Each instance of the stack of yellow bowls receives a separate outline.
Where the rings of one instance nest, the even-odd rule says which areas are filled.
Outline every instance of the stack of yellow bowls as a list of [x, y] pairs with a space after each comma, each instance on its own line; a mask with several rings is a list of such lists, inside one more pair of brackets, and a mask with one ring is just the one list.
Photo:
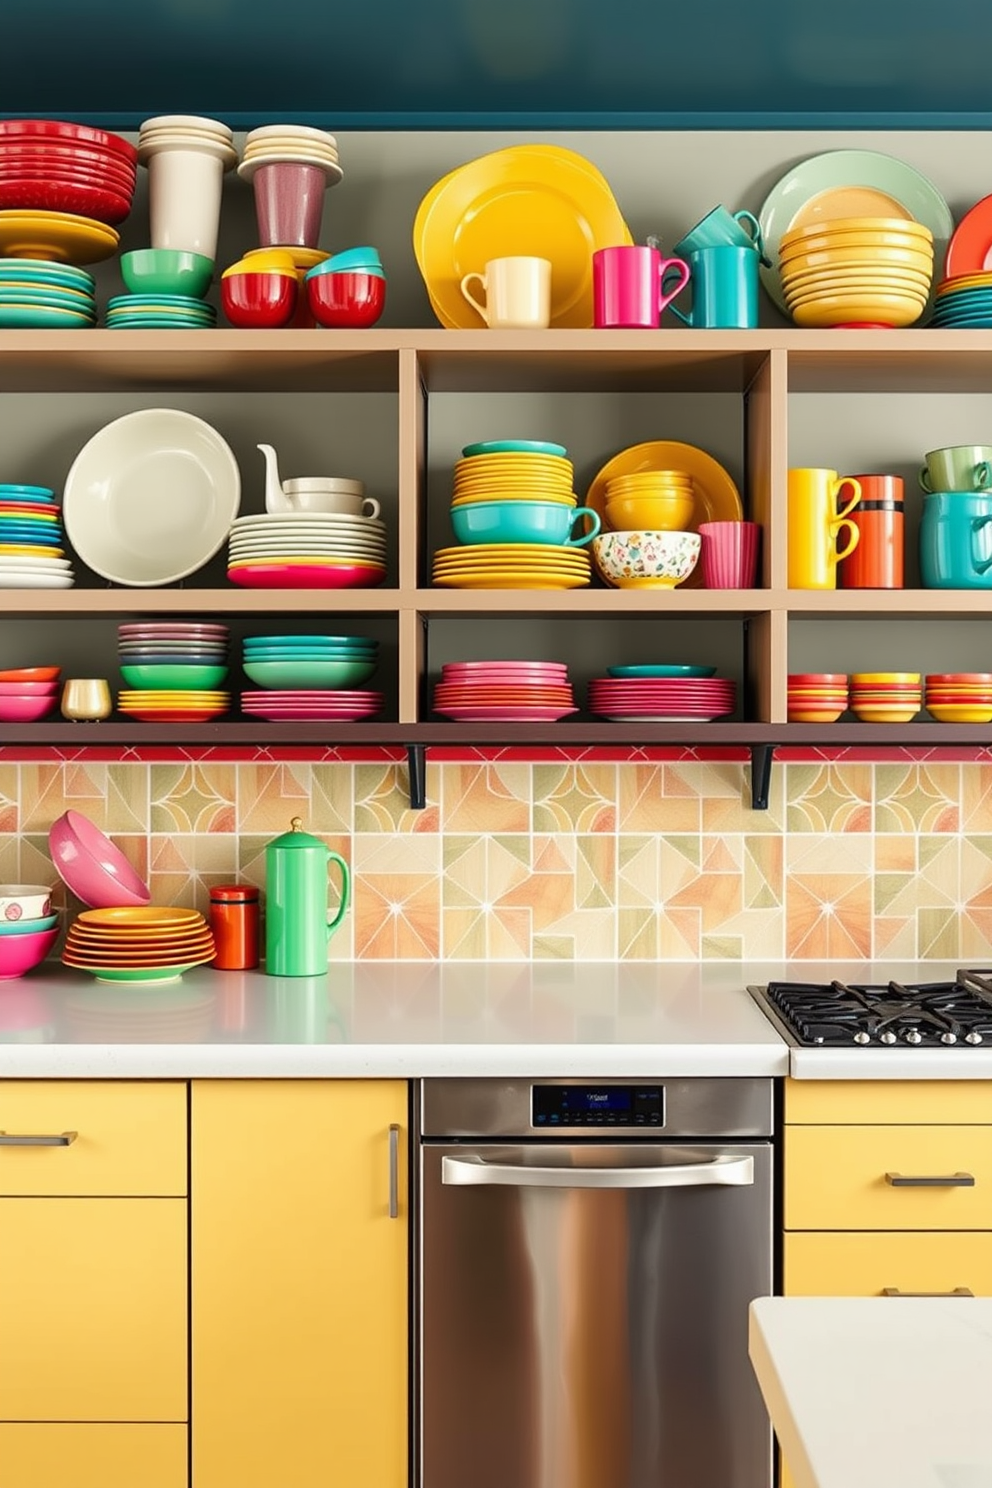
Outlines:
[[615, 531], [643, 530], [654, 531], [686, 531], [691, 523], [694, 507], [694, 491], [692, 477], [685, 471], [664, 469], [655, 471], [643, 471], [615, 477], [606, 483], [605, 517], [606, 526]]
[[857, 326], [909, 326], [919, 319], [927, 305], [934, 267], [932, 234], [926, 226], [910, 220], [879, 218], [844, 218], [820, 222], [783, 233], [780, 246], [780, 272], [784, 296], [792, 318], [801, 327]]

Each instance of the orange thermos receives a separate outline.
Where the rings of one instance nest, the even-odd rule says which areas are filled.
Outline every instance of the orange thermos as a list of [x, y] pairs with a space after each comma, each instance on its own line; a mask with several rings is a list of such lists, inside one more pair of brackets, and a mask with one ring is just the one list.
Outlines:
[[857, 545], [845, 562], [838, 566], [839, 586], [844, 589], [894, 589], [904, 587], [904, 483], [900, 476], [869, 474], [853, 477], [860, 483], [862, 491], [861, 501], [851, 512], [849, 518], [858, 527], [860, 535]]

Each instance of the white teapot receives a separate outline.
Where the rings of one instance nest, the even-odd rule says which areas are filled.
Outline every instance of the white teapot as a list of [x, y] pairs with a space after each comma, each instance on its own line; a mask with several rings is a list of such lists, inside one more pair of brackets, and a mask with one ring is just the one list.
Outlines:
[[309, 477], [280, 481], [276, 451], [271, 445], [260, 444], [256, 447], [263, 453], [266, 463], [265, 506], [269, 514], [292, 512], [330, 513], [359, 517], [378, 518], [380, 511], [379, 501], [365, 495], [364, 483], [358, 480], [330, 477]]

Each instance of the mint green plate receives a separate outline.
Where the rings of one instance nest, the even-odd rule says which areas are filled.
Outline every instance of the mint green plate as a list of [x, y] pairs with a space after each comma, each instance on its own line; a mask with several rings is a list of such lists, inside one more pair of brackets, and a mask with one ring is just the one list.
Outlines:
[[538, 454], [563, 458], [567, 456], [566, 448], [557, 444], [543, 441], [510, 439], [478, 442], [463, 448], [462, 454], [464, 458], [497, 453], [523, 453]]
[[59, 309], [48, 309], [38, 306], [20, 309], [12, 306], [0, 305], [0, 328], [33, 328], [84, 327], [93, 326], [95, 319], [94, 313], [82, 313]]
[[648, 678], [652, 677], [671, 678], [707, 678], [716, 674], [716, 667], [681, 665], [629, 665], [607, 667], [608, 675], [615, 678]]
[[191, 970], [198, 962], [173, 966], [150, 968], [117, 969], [87, 968], [88, 972], [98, 981], [117, 983], [162, 983], [179, 981], [184, 973]]
[[217, 689], [226, 679], [230, 670], [225, 666], [210, 666], [166, 664], [121, 664], [121, 674], [130, 687], [140, 689], [191, 690], [196, 691]]

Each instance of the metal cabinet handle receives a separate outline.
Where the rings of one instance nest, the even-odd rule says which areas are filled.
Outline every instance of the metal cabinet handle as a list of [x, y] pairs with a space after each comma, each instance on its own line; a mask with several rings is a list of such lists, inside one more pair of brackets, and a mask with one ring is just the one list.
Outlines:
[[396, 1219], [399, 1214], [399, 1148], [400, 1126], [392, 1123], [389, 1128], [389, 1219]]
[[958, 1287], [945, 1291], [928, 1291], [912, 1292], [893, 1287], [884, 1287], [881, 1294], [890, 1297], [915, 1298], [940, 1298], [963, 1297], [974, 1297], [974, 1293], [969, 1287]]
[[750, 1186], [754, 1180], [754, 1162], [751, 1156], [724, 1155], [703, 1163], [654, 1167], [532, 1167], [487, 1162], [479, 1157], [443, 1158], [441, 1178], [444, 1185], [501, 1185], [519, 1187], [609, 1189], [658, 1188], [689, 1186]]
[[75, 1141], [78, 1134], [74, 1131], [68, 1131], [58, 1134], [14, 1134], [0, 1131], [0, 1147], [67, 1147]]
[[905, 1175], [894, 1172], [885, 1172], [885, 1181], [892, 1186], [919, 1187], [976, 1187], [976, 1181], [973, 1175], [967, 1172], [958, 1172], [947, 1175], [921, 1176]]

